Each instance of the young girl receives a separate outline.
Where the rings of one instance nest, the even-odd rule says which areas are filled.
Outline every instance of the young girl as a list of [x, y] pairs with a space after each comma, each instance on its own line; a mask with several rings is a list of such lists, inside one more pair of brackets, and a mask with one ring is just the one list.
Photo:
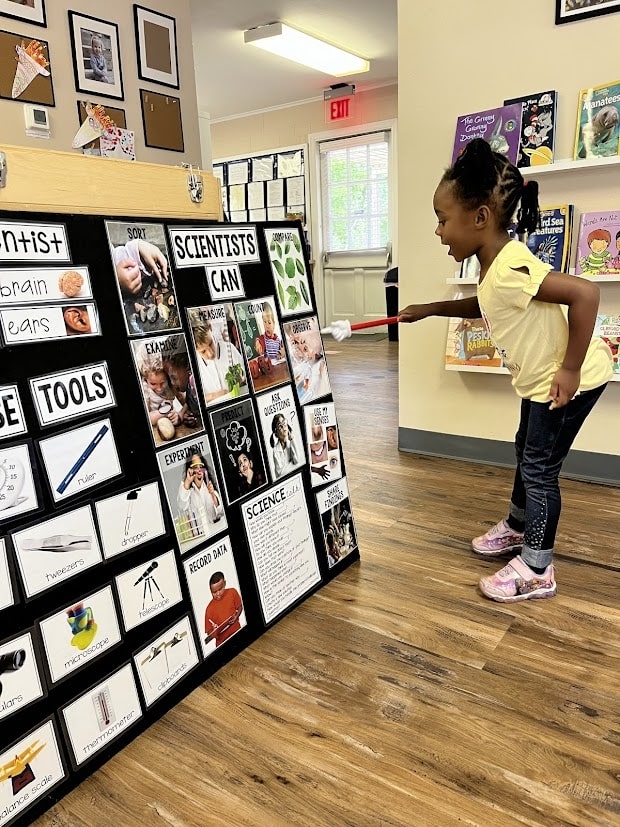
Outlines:
[[599, 300], [598, 286], [581, 278], [551, 271], [551, 265], [539, 261], [524, 244], [510, 237], [508, 229], [518, 205], [516, 233], [534, 232], [539, 220], [537, 182], [524, 180], [519, 170], [480, 138], [470, 141], [452, 168], [445, 172], [434, 195], [434, 208], [438, 221], [436, 233], [457, 262], [475, 254], [480, 262], [480, 274], [476, 297], [406, 307], [399, 315], [400, 322], [414, 322], [430, 316], [477, 318], [482, 316], [511, 376], [514, 389], [521, 398], [521, 419], [515, 439], [517, 464], [508, 517], [471, 542], [474, 552], [489, 557], [520, 549], [521, 553], [494, 575], [481, 578], [479, 587], [485, 596], [504, 603], [556, 595], [553, 551], [561, 504], [558, 478], [564, 460], [580, 428], [612, 376], [611, 353], [602, 340], [592, 337]]

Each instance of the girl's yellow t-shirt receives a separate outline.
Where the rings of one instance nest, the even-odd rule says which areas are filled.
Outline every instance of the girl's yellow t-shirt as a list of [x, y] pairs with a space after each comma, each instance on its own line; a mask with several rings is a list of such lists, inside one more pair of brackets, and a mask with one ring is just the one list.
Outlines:
[[[550, 388], [554, 375], [561, 366], [568, 342], [567, 306], [533, 300], [542, 282], [552, 267], [536, 258], [523, 243], [512, 239], [497, 255], [477, 290], [478, 301], [490, 335], [512, 376], [512, 384], [519, 396], [537, 402], [547, 402], [550, 398]], [[611, 379], [613, 375], [611, 352], [601, 338], [594, 337], [589, 345], [581, 370], [580, 393], [598, 387]], [[527, 272], [519, 272], [519, 268], [527, 268]]]

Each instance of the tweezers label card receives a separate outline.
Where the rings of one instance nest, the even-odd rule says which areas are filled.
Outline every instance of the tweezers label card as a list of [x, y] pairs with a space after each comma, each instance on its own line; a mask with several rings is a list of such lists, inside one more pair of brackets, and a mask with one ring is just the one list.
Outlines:
[[62, 501], [100, 484], [122, 473], [116, 446], [109, 419], [103, 419], [40, 441], [39, 444], [52, 496], [55, 502]]
[[34, 524], [11, 535], [26, 597], [30, 598], [53, 587], [101, 562], [101, 555], [91, 507], [87, 505], [77, 509], [60, 514], [49, 520]]

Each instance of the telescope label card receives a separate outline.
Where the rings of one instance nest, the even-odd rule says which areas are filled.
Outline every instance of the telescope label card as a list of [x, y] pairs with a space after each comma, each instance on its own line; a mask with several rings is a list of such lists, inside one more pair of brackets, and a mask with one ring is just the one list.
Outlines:
[[0, 306], [31, 305], [55, 301], [65, 302], [69, 299], [77, 301], [92, 300], [93, 296], [88, 268], [79, 266], [68, 270], [65, 266], [33, 269], [0, 269]]
[[35, 378], [29, 380], [39, 424], [43, 427], [115, 406], [116, 402], [111, 385], [106, 361]]
[[95, 507], [103, 549], [103, 554], [106, 559], [128, 552], [166, 533], [158, 482], [151, 482], [95, 502]]
[[120, 463], [109, 419], [103, 419], [39, 441], [41, 452], [54, 502], [59, 502], [121, 474]]
[[182, 596], [175, 555], [172, 550], [116, 577], [116, 582], [124, 627], [128, 631], [161, 613], [182, 600]]
[[18, 389], [16, 385], [0, 386], [0, 440], [9, 438], [26, 433], [27, 428], [22, 409]]
[[96, 532], [91, 507], [87, 505], [74, 510], [63, 513], [43, 522], [39, 522], [12, 534], [13, 545], [18, 563], [26, 597], [31, 598], [100, 563], [102, 559]]
[[106, 747], [142, 717], [142, 711], [132, 668], [130, 662], [66, 706], [61, 711], [61, 722], [66, 729], [71, 750], [70, 758], [75, 767], [85, 763], [99, 751]]
[[189, 673], [198, 664], [199, 659], [192, 631], [189, 617], [185, 616], [134, 656], [134, 661], [138, 674], [146, 706], [149, 707]]
[[229, 537], [227, 535], [222, 541], [203, 550], [184, 561], [185, 571], [197, 629], [200, 636], [203, 656], [206, 658], [242, 628], [246, 626], [246, 618], [235, 564]]
[[99, 336], [101, 332], [96, 304], [88, 302], [79, 304], [23, 306], [5, 309], [0, 309], [0, 324], [6, 345], [15, 345], [46, 340], [57, 340], [69, 338]]
[[0, 537], [0, 611], [14, 604], [13, 586], [8, 561], [6, 544], [4, 539]]
[[321, 579], [312, 533], [301, 473], [283, 481], [243, 504], [242, 511], [265, 623], [269, 623], [317, 584]]
[[36, 510], [39, 506], [32, 468], [29, 446], [27, 443], [10, 447], [0, 447], [0, 522], [11, 519], [21, 514]]
[[39, 625], [50, 673], [52, 684], [60, 681], [96, 658], [120, 642], [121, 635], [111, 586], [108, 585], [99, 591], [92, 594], [41, 621]]
[[40, 798], [49, 794], [66, 776], [59, 747], [56, 729], [51, 717], [0, 754], [0, 822], [3, 826], [8, 825], [23, 814]]
[[31, 632], [27, 632], [19, 636], [0, 643], [0, 720], [8, 717], [44, 695], [44, 692], [35, 655]]

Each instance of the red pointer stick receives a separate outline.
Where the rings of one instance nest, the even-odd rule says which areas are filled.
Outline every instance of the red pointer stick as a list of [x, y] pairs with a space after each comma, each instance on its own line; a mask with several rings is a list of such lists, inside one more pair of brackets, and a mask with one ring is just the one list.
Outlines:
[[398, 323], [398, 316], [391, 317], [380, 319], [365, 322], [355, 323], [351, 324], [351, 330], [357, 330], [379, 326]]

